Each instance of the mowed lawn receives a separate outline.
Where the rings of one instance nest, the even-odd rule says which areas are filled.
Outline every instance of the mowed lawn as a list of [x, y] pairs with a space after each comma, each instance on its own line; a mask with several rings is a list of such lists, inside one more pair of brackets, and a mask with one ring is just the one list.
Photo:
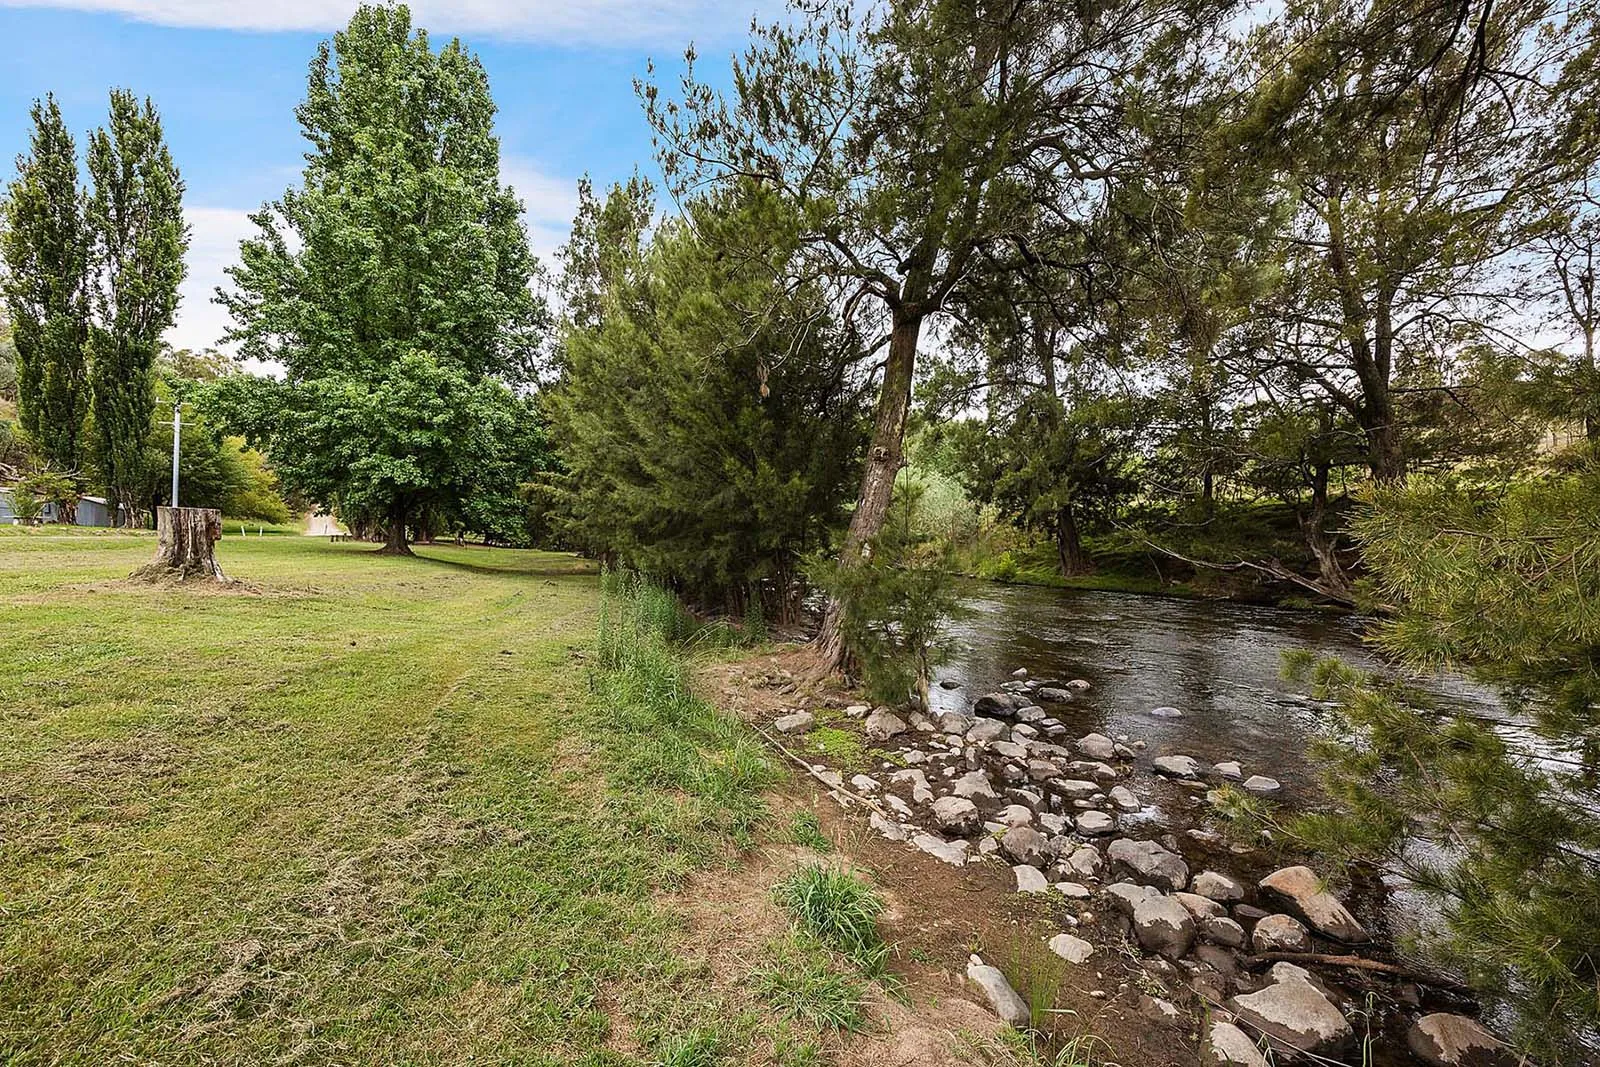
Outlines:
[[729, 1008], [696, 993], [674, 954], [673, 918], [653, 902], [692, 869], [729, 852], [726, 839], [693, 799], [608, 781], [608, 716], [588, 692], [599, 587], [590, 564], [554, 553], [422, 546], [413, 560], [375, 556], [371, 547], [289, 535], [224, 539], [218, 551], [225, 570], [251, 584], [233, 593], [133, 585], [120, 580], [154, 550], [150, 536], [14, 530], [0, 529], [0, 1062], [11, 1064], [305, 1064], [618, 1063], [669, 1061], [688, 1035], [727, 1031]]

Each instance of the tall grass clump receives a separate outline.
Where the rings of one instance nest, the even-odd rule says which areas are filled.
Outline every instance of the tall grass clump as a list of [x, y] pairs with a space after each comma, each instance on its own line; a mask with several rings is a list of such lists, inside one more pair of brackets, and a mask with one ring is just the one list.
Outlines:
[[853, 872], [817, 864], [799, 869], [775, 887], [774, 895], [778, 903], [800, 926], [849, 959], [871, 977], [884, 975], [889, 950], [877, 929], [877, 919], [884, 909], [883, 898]]
[[706, 631], [670, 592], [636, 574], [608, 571], [603, 575], [598, 640], [599, 670], [592, 676], [598, 726], [612, 754], [620, 785], [677, 789], [703, 803], [699, 816], [744, 843], [766, 813], [760, 794], [777, 776], [762, 747], [739, 722], [692, 693], [689, 654], [703, 643]]

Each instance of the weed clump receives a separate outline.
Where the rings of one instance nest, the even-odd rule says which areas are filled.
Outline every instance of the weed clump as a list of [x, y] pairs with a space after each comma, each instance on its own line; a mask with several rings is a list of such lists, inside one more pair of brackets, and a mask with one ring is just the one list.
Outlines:
[[878, 977], [884, 973], [889, 951], [877, 928], [877, 919], [884, 909], [882, 897], [853, 872], [816, 864], [798, 870], [775, 887], [774, 894], [779, 905], [792, 916], [801, 927], [850, 960], [869, 976]]

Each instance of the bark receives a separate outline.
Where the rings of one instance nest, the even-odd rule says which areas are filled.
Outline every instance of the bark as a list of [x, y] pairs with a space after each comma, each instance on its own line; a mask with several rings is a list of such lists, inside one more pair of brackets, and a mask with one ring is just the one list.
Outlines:
[[[894, 483], [903, 461], [903, 443], [923, 314], [895, 309], [887, 360], [875, 414], [873, 433], [856, 504], [839, 557], [840, 567], [858, 566], [870, 549], [870, 542], [881, 530], [891, 502]], [[835, 597], [829, 597], [816, 640], [822, 662], [828, 670], [849, 673], [853, 665], [843, 637], [845, 605]]]
[[134, 572], [132, 577], [145, 580], [203, 580], [228, 581], [214, 556], [214, 545], [222, 536], [221, 512], [215, 509], [159, 507], [157, 511], [158, 548], [154, 561]]
[[1338, 556], [1338, 537], [1327, 529], [1328, 515], [1328, 490], [1332, 463], [1321, 461], [1314, 468], [1312, 483], [1312, 501], [1309, 509], [1300, 516], [1300, 524], [1309, 549], [1316, 561], [1323, 589], [1336, 594], [1344, 603], [1353, 601], [1353, 585]]
[[413, 555], [406, 537], [407, 525], [404, 515], [391, 516], [385, 530], [386, 541], [378, 553], [385, 554], [409, 556]]
[[1071, 577], [1088, 573], [1093, 569], [1082, 545], [1080, 533], [1072, 507], [1069, 503], [1059, 509], [1056, 516], [1056, 539], [1060, 563], [1064, 577]]

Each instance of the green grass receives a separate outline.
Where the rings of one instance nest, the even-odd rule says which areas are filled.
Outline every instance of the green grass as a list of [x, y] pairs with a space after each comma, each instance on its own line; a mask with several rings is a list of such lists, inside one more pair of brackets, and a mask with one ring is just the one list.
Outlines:
[[812, 934], [797, 931], [767, 946], [767, 961], [754, 975], [757, 993], [786, 1017], [828, 1029], [854, 1031], [861, 1029], [868, 1019], [865, 1010], [866, 984], [859, 975], [839, 966], [825, 946]]
[[854, 872], [816, 863], [797, 870], [773, 889], [778, 904], [804, 929], [852, 961], [864, 972], [875, 977], [884, 973], [888, 950], [877, 928], [877, 919], [884, 909], [883, 898]]
[[789, 838], [796, 844], [823, 853], [832, 851], [833, 846], [831, 841], [822, 830], [820, 822], [814, 811], [798, 811], [792, 817], [789, 830]]
[[129, 585], [120, 580], [154, 551], [150, 534], [0, 529], [0, 1061], [9, 1064], [707, 1064], [741, 1059], [781, 1022], [706, 987], [702, 965], [681, 958], [680, 919], [659, 901], [693, 871], [732, 862], [766, 817], [758, 792], [775, 771], [737, 724], [687, 694], [684, 660], [624, 603], [605, 610], [629, 637], [596, 646], [600, 583], [572, 556], [425, 545], [414, 560], [377, 556], [370, 546], [299, 537], [224, 538], [221, 565], [248, 585], [225, 591]]

